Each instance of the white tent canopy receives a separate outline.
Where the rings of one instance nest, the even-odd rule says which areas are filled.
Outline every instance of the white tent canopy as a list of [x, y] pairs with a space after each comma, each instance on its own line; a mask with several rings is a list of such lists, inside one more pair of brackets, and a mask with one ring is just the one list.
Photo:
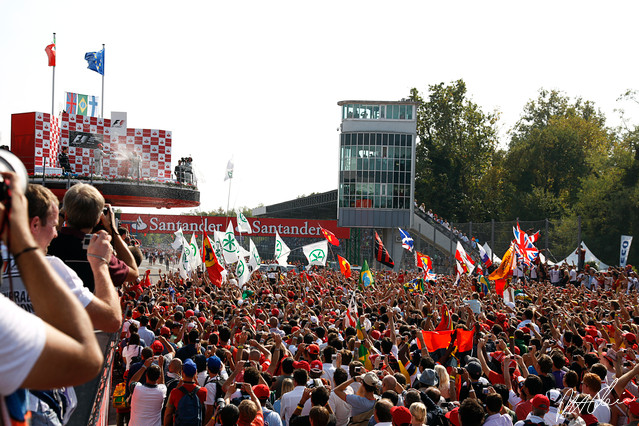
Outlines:
[[[586, 252], [585, 257], [585, 263], [593, 262], [597, 265], [599, 270], [608, 270], [608, 265], [599, 260], [590, 250], [582, 240], [581, 245]], [[578, 257], [577, 252], [578, 248], [575, 248], [568, 257], [557, 263], [560, 265], [566, 264], [571, 265], [573, 264], [576, 265], [578, 264]]]

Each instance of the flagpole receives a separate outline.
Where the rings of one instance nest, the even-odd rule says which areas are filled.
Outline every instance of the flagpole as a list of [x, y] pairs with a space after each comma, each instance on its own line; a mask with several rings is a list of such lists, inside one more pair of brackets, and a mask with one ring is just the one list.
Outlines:
[[[52, 101], [51, 114], [51, 118], [53, 118], [54, 114], [54, 104], [55, 84], [55, 70], [56, 66], [55, 65], [51, 68], [53, 68], [52, 73]], [[56, 43], [56, 34], [54, 31], [53, 35], [53, 39], [54, 49], [58, 49], [55, 47]], [[57, 56], [57, 52], [55, 52], [56, 54]]]
[[227, 200], [227, 207], [226, 211], [227, 219], [226, 225], [228, 228], [228, 223], [230, 219], [229, 214], [230, 197], [231, 185], [232, 181], [232, 177], [230, 178], [229, 179], [229, 186]]
[[102, 79], [102, 90], [101, 109], [101, 118], [104, 118], [104, 77], [105, 53], [105, 44], [103, 44], [103, 53], [102, 62], [103, 66]]

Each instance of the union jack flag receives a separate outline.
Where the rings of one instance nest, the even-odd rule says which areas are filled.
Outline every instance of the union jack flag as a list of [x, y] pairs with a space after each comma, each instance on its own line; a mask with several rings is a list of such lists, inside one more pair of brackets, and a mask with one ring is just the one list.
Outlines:
[[516, 227], [513, 227], [513, 233], [515, 238], [513, 242], [514, 243], [515, 251], [518, 256], [524, 264], [529, 266], [537, 259], [539, 252], [534, 244], [537, 240], [539, 236], [539, 231], [532, 235], [529, 235], [520, 229], [519, 223], [517, 222]]

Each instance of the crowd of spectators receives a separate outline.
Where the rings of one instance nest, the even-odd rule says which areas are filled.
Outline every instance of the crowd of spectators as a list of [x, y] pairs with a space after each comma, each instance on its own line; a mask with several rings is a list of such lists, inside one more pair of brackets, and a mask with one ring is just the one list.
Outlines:
[[183, 280], [178, 273], [160, 270], [152, 280], [147, 272], [142, 278], [137, 270], [143, 256], [122, 229], [117, 228], [112, 211], [92, 186], [79, 184], [68, 190], [60, 214], [55, 196], [39, 185], [29, 185], [25, 192], [10, 181], [11, 215], [0, 205], [6, 266], [3, 273], [0, 324], [0, 410], [4, 424], [10, 424], [29, 411], [34, 424], [65, 424], [72, 409], [59, 401], [74, 402], [69, 388], [97, 376], [103, 360], [93, 332], [94, 328], [121, 334], [112, 376], [118, 425], [327, 425], [436, 426], [637, 425], [639, 421], [638, 353], [639, 311], [634, 270], [614, 269], [600, 280], [595, 273], [568, 270], [568, 282], [554, 282], [553, 269], [515, 279], [509, 284], [518, 296], [513, 300], [496, 293], [493, 286], [482, 286], [474, 276], [441, 277], [414, 287], [407, 282], [422, 278], [421, 271], [373, 271], [375, 285], [361, 289], [356, 276], [344, 278], [339, 271], [319, 268], [306, 272], [292, 271], [273, 280], [257, 270], [244, 288], [237, 288], [231, 273], [220, 289], [210, 283], [205, 272]]
[[478, 240], [474, 237], [469, 238], [466, 233], [461, 232], [455, 227], [451, 227], [450, 223], [436, 214], [430, 209], [426, 210], [425, 204], [423, 203], [419, 204], [415, 199], [414, 207], [424, 214], [428, 216], [433, 220], [444, 227], [449, 231], [456, 237], [462, 241], [470, 245], [474, 250], [477, 246]]

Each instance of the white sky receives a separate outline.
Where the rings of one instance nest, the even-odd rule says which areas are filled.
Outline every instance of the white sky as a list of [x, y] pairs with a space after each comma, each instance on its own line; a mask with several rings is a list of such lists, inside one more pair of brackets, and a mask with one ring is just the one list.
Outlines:
[[233, 156], [235, 166], [230, 205], [255, 207], [289, 200], [301, 195], [337, 188], [339, 101], [351, 99], [400, 100], [415, 86], [424, 94], [429, 84], [465, 79], [471, 98], [486, 111], [500, 110], [503, 137], [517, 120], [526, 101], [536, 97], [539, 88], [556, 89], [594, 101], [606, 114], [610, 123], [617, 123], [613, 108], [626, 107], [634, 123], [639, 123], [639, 107], [615, 102], [625, 90], [638, 88], [636, 23], [639, 10], [638, 2], [396, 1], [193, 1], [189, 2], [143, 1], [78, 2], [72, 1], [4, 1], [0, 2], [0, 143], [10, 144], [10, 115], [15, 112], [51, 111], [51, 74], [44, 49], [57, 32], [56, 114], [63, 105], [64, 91], [101, 95], [100, 75], [88, 69], [83, 55], [106, 44], [105, 79], [105, 117], [112, 111], [128, 111], [129, 127], [166, 129], [173, 131], [173, 168], [181, 156], [192, 155], [199, 177], [203, 211], [226, 206], [228, 185], [222, 182], [227, 161]]

